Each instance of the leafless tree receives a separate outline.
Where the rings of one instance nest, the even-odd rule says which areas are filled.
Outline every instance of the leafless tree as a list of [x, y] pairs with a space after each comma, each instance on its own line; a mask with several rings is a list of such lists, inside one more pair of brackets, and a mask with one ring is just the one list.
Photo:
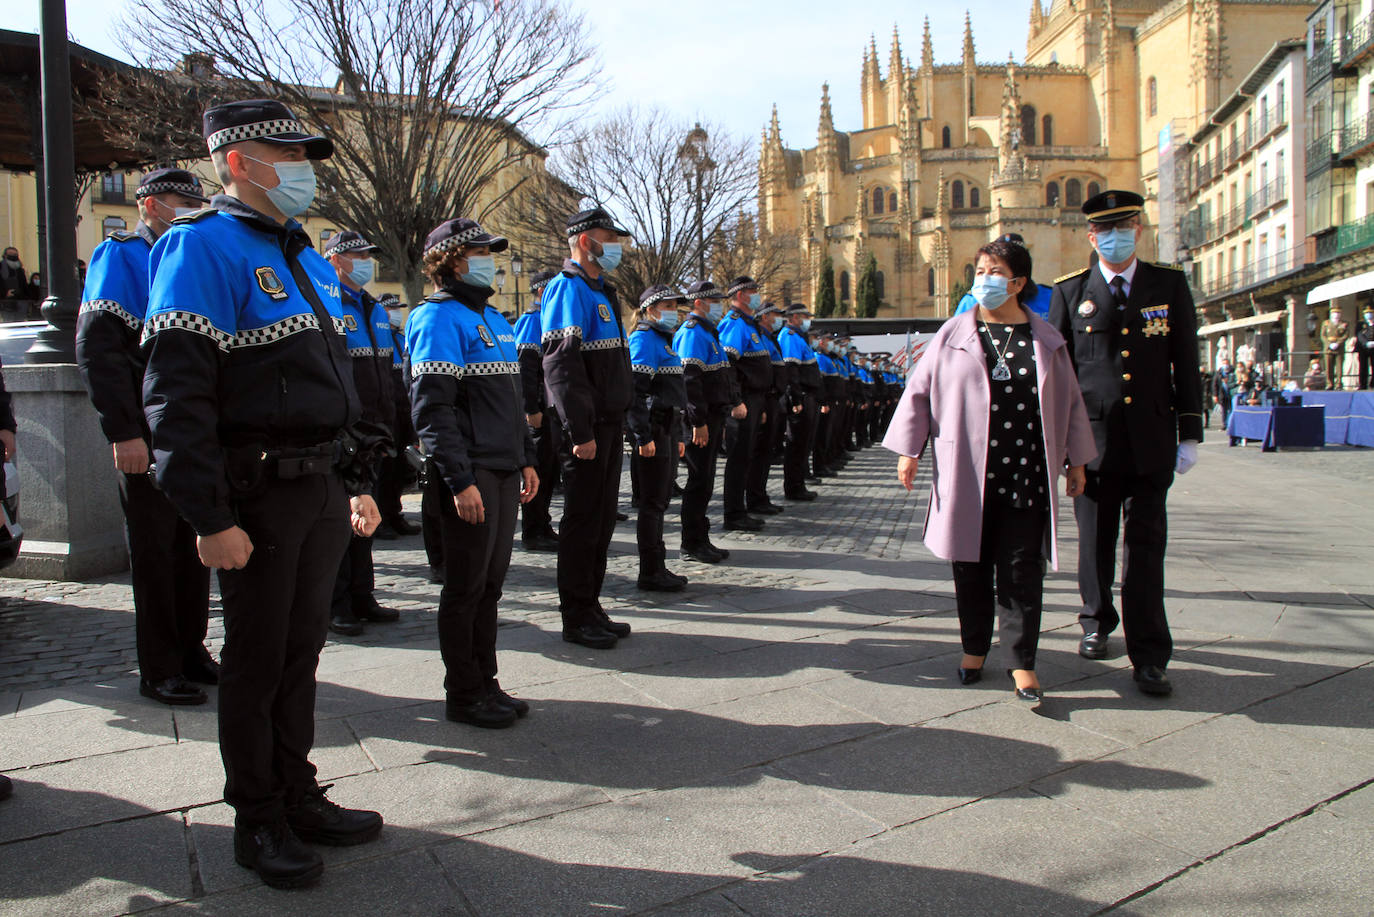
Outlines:
[[131, 129], [144, 132], [146, 142], [165, 145], [166, 158], [176, 158], [199, 129], [198, 112], [204, 105], [225, 99], [271, 96], [287, 104], [307, 125], [334, 140], [336, 155], [318, 167], [321, 193], [313, 210], [331, 222], [360, 231], [379, 246], [397, 270], [411, 302], [421, 295], [420, 261], [425, 234], [444, 219], [461, 215], [484, 221], [510, 202], [526, 177], [541, 170], [547, 145], [560, 139], [599, 91], [597, 64], [583, 20], [556, 0], [294, 0], [133, 0], [122, 26], [131, 53], [146, 67], [164, 72], [146, 101], [126, 95], [120, 101]]
[[741, 211], [730, 216], [708, 242], [707, 258], [710, 271], [717, 285], [726, 286], [734, 276], [749, 275], [761, 284], [765, 296], [779, 302], [794, 299], [802, 294], [796, 285], [801, 279], [797, 262], [796, 236], [792, 233], [770, 233], [761, 230], [753, 213]]
[[[629, 107], [611, 114], [581, 136], [563, 145], [552, 158], [550, 168], [568, 189], [575, 189], [587, 206], [598, 204], [607, 208], [635, 237], [614, 277], [629, 306], [644, 288], [655, 283], [682, 284], [697, 279], [702, 266], [709, 268], [710, 243], [756, 193], [757, 166], [749, 144], [714, 126], [692, 125], [658, 109]], [[538, 203], [524, 211], [561, 230], [568, 212], [554, 213]]]

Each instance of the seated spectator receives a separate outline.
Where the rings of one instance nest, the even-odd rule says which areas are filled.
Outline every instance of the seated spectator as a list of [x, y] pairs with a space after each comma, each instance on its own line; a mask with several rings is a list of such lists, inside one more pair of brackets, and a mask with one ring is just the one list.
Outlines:
[[1296, 392], [1300, 390], [1300, 387], [1296, 380], [1288, 376], [1284, 376], [1281, 381], [1281, 390], [1284, 392]]
[[1319, 359], [1314, 359], [1309, 363], [1309, 368], [1304, 377], [1304, 390], [1309, 391], [1324, 391], [1327, 387], [1327, 379]]

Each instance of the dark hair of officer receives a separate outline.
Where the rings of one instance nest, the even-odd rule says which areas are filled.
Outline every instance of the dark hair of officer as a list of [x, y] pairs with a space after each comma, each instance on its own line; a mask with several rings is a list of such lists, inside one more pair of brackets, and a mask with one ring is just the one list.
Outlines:
[[1016, 295], [1019, 303], [1023, 305], [1034, 296], [1037, 289], [1031, 277], [1032, 259], [1028, 250], [1018, 237], [1014, 240], [1010, 239], [1011, 233], [984, 245], [976, 251], [975, 260], [984, 255], [997, 259], [1005, 263], [1010, 270], [1013, 278], [1025, 278], [1025, 283]]

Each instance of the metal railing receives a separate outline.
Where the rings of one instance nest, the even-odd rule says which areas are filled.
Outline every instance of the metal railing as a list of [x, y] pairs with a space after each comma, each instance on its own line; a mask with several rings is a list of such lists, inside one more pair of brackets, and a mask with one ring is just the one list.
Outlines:
[[1336, 154], [1336, 144], [1339, 142], [1336, 131], [1327, 131], [1309, 142], [1306, 149], [1306, 175], [1312, 175], [1330, 167]]
[[1285, 249], [1243, 265], [1232, 271], [1210, 277], [1205, 282], [1191, 282], [1195, 297], [1199, 302], [1218, 298], [1260, 284], [1303, 266], [1305, 262], [1305, 244], [1300, 244], [1291, 248]]
[[1374, 244], [1374, 214], [1370, 214], [1360, 220], [1339, 226], [1336, 233], [1336, 255], [1343, 255], [1369, 247]]
[[1337, 157], [1344, 160], [1352, 158], [1374, 146], [1374, 110], [1362, 118], [1357, 118], [1340, 129], [1339, 133]]
[[124, 187], [114, 188], [108, 188], [96, 183], [92, 188], [92, 203], [111, 205], [130, 205], [134, 203], [133, 196], [126, 191]]
[[1356, 63], [1374, 44], [1374, 16], [1368, 16], [1358, 22], [1345, 36], [1340, 49], [1340, 61], [1343, 66], [1350, 66]]

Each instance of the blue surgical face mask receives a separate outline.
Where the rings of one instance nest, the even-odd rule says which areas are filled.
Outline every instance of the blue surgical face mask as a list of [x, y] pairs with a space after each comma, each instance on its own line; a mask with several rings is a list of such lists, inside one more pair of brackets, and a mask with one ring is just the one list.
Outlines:
[[812, 324], [812, 319], [808, 318], [803, 318], [800, 325], [800, 329], [803, 333], [807, 333], [810, 331]]
[[485, 255], [472, 254], [467, 257], [468, 267], [468, 272], [462, 275], [463, 282], [476, 287], [485, 287], [490, 288], [495, 278], [496, 269], [494, 256], [489, 254]]
[[758, 293], [751, 293], [749, 300], [749, 308], [751, 312], [757, 311], [761, 303], [761, 295]]
[[351, 269], [347, 275], [350, 282], [355, 286], [360, 288], [365, 286], [373, 280], [375, 269], [375, 262], [370, 258], [365, 259], [355, 259]]
[[981, 307], [990, 310], [998, 308], [1009, 298], [1008, 287], [1008, 279], [998, 275], [984, 274], [976, 277], [970, 292]]
[[1096, 233], [1096, 247], [1101, 258], [1108, 263], [1119, 264], [1129, 261], [1135, 252], [1136, 241], [1134, 228], [1116, 228]]
[[666, 310], [661, 313], [659, 318], [653, 322], [655, 325], [665, 331], [671, 331], [676, 328], [679, 322], [678, 316], [676, 310]]
[[251, 179], [249, 181], [263, 189], [269, 200], [285, 217], [293, 218], [305, 212], [316, 198], [317, 182], [313, 166], [309, 161], [268, 163], [245, 154], [246, 158], [264, 165], [271, 165], [280, 180], [276, 187], [266, 188]]
[[621, 261], [623, 250], [622, 243], [602, 243], [602, 254], [596, 257], [597, 263], [601, 270], [609, 272], [615, 269]]
[[719, 301], [714, 301], [709, 304], [707, 316], [714, 322], [719, 322], [723, 315], [723, 302]]

